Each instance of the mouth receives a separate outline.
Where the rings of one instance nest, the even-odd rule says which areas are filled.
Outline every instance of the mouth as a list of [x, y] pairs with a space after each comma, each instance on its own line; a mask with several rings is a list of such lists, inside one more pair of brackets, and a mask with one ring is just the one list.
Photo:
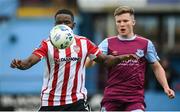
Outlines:
[[125, 32], [126, 30], [127, 29], [122, 29], [124, 28], [120, 29], [121, 32]]

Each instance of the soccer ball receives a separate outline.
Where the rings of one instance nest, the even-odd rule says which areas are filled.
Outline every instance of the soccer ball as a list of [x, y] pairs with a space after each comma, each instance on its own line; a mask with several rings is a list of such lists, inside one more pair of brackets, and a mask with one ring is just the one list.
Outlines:
[[59, 49], [64, 49], [68, 47], [72, 44], [74, 39], [74, 35], [72, 29], [66, 25], [57, 25], [53, 27], [50, 32], [50, 40], [53, 46], [54, 46]]

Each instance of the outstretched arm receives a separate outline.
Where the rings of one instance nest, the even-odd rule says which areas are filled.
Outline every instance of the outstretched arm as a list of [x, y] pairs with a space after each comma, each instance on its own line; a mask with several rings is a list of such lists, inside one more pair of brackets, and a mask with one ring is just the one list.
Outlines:
[[165, 72], [163, 68], [157, 60], [156, 62], [155, 62], [152, 64], [151, 65], [156, 77], [156, 78], [161, 85], [163, 87], [164, 91], [170, 99], [174, 98], [175, 96], [175, 94], [173, 90], [169, 88], [168, 82], [167, 81]]
[[122, 61], [128, 60], [131, 59], [137, 59], [139, 58], [135, 55], [134, 54], [120, 55], [117, 56], [109, 55], [100, 54], [96, 59], [93, 60], [96, 62], [102, 64], [105, 66], [110, 67], [112, 67], [118, 64]]
[[91, 67], [95, 65], [97, 63], [94, 61], [89, 59], [91, 58], [87, 57], [85, 64], [86, 67]]
[[10, 66], [13, 68], [17, 68], [21, 70], [25, 70], [30, 68], [31, 67], [35, 64], [39, 62], [40, 60], [41, 59], [37, 56], [33, 54], [31, 56], [24, 60], [15, 59], [13, 60], [12, 61]]

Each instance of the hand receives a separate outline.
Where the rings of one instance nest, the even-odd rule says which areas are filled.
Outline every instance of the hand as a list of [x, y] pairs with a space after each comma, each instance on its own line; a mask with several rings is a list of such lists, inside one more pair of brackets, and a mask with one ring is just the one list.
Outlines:
[[121, 55], [119, 56], [121, 60], [126, 60], [133, 59], [138, 60], [139, 58], [137, 55], [133, 54], [128, 54], [124, 55]]
[[21, 60], [15, 59], [13, 59], [10, 66], [12, 67], [10, 68], [21, 68]]
[[133, 54], [129, 54], [129, 58], [138, 60], [140, 57], [136, 56], [138, 55]]
[[176, 98], [175, 97], [175, 93], [172, 89], [168, 88], [165, 88], [164, 91], [170, 99]]

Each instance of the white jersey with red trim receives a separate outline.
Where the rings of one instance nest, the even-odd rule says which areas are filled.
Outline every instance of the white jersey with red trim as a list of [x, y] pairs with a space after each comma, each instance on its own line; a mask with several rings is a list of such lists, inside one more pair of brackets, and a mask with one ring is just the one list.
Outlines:
[[41, 58], [45, 58], [46, 60], [46, 68], [44, 74], [42, 90], [41, 94], [42, 106], [55, 106], [68, 104], [73, 103], [79, 100], [80, 99], [87, 99], [87, 91], [85, 87], [85, 61], [88, 55], [91, 59], [97, 58], [95, 57], [101, 53], [101, 52], [96, 45], [95, 45], [88, 39], [84, 37], [79, 36], [75, 35], [75, 40], [72, 45], [68, 48], [64, 49], [58, 49], [53, 46], [49, 40], [43, 41], [42, 42], [40, 47], [32, 53]]

